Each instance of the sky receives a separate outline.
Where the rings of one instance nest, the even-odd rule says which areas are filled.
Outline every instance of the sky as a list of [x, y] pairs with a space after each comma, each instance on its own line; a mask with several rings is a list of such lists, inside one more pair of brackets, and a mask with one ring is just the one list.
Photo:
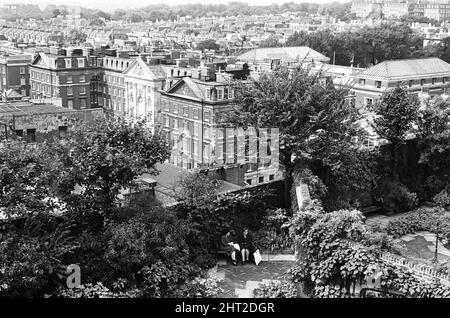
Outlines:
[[[25, 3], [38, 4], [42, 9], [49, 4], [55, 4], [60, 5], [64, 4], [69, 5], [77, 5], [88, 8], [99, 9], [106, 11], [112, 11], [118, 8], [137, 8], [152, 4], [158, 4], [163, 3], [168, 5], [187, 4], [187, 3], [220, 4], [229, 2], [232, 0], [146, 0], [128, 1], [132, 3], [127, 3], [127, 1], [121, 0], [0, 0], [0, 4], [11, 3]], [[298, 3], [306, 2], [315, 3], [344, 2], [349, 2], [352, 0], [280, 0], [247, 0], [239, 1], [240, 2], [244, 2], [253, 5], [265, 5], [275, 3], [291, 2]]]

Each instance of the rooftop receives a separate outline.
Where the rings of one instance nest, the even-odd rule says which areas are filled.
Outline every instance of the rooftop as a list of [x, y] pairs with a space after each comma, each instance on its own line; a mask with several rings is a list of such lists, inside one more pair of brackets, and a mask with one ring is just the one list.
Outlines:
[[18, 101], [20, 102], [7, 103], [3, 103], [5, 102], [0, 103], [0, 116], [25, 115], [29, 115], [47, 113], [66, 113], [74, 110], [57, 106], [52, 104], [34, 104], [30, 102], [24, 101]]
[[385, 61], [367, 69], [357, 75], [357, 77], [363, 78], [368, 77], [373, 78], [396, 79], [402, 79], [410, 77], [412, 78], [422, 76], [422, 77], [438, 75], [450, 75], [450, 64], [438, 58], [431, 57], [429, 58], [407, 59]]
[[238, 59], [246, 61], [262, 61], [268, 59], [279, 59], [283, 61], [297, 61], [301, 62], [302, 60], [329, 61], [330, 59], [322, 54], [308, 47], [302, 46], [297, 47], [289, 47], [267, 48], [256, 48], [238, 56]]

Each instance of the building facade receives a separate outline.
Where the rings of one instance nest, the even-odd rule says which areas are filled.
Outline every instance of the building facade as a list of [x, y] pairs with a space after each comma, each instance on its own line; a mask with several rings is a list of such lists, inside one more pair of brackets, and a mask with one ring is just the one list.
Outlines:
[[[244, 167], [244, 180], [247, 185], [256, 184], [280, 179], [282, 174], [279, 168], [277, 139], [272, 136], [276, 132], [269, 129], [269, 133], [253, 141], [240, 130], [232, 128], [226, 128], [218, 124], [217, 117], [233, 108], [234, 92], [226, 80], [211, 80], [216, 69], [206, 67], [193, 72], [192, 78], [186, 77], [174, 79], [167, 78], [165, 90], [161, 90], [161, 109], [159, 121], [170, 142], [172, 153], [170, 159], [170, 163], [186, 169], [190, 169], [236, 165]], [[258, 151], [255, 150], [258, 143]], [[251, 147], [255, 147], [253, 153]]]
[[32, 59], [32, 55], [2, 55], [0, 58], [0, 86], [1, 100], [5, 101], [5, 94], [8, 90], [12, 89], [23, 97], [30, 96], [30, 82], [29, 65]]
[[422, 58], [418, 59], [410, 59], [385, 61], [367, 69], [353, 76], [354, 80], [353, 90], [355, 98], [355, 103], [357, 107], [363, 109], [375, 103], [387, 89], [393, 88], [399, 86], [404, 86], [412, 93], [417, 93], [422, 98], [428, 98], [449, 93], [450, 83], [450, 64], [438, 58]]
[[97, 56], [90, 55], [90, 51], [78, 49], [55, 49], [49, 53], [39, 53], [30, 65], [31, 96], [33, 99], [52, 98], [61, 98], [63, 107], [71, 109], [81, 109], [101, 107], [98, 103], [98, 92], [94, 89], [99, 82], [100, 70]]

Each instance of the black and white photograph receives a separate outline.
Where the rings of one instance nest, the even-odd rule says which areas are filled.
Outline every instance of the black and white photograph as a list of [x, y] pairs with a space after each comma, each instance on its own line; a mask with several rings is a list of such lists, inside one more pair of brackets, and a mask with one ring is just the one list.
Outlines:
[[0, 0], [0, 304], [21, 299], [50, 302], [84, 299], [114, 303], [141, 299], [168, 314], [259, 313], [277, 314], [315, 300], [320, 308], [337, 301], [350, 303], [369, 298], [400, 302], [410, 299], [450, 298], [450, 0], [239, 0], [140, 0], [132, 2], [117, 0]]

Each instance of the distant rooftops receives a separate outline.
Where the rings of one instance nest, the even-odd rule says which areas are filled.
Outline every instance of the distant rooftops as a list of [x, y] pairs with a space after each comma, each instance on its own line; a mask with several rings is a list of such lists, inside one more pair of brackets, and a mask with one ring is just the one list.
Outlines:
[[440, 76], [450, 76], [450, 64], [438, 58], [431, 57], [429, 58], [407, 59], [385, 61], [367, 69], [357, 75], [358, 78], [381, 78], [386, 79], [397, 80], [409, 78]]
[[259, 48], [253, 49], [248, 52], [241, 54], [237, 59], [244, 61], [260, 61], [278, 59], [284, 62], [290, 62], [295, 61], [300, 62], [304, 61], [305, 62], [315, 61], [328, 63], [330, 59], [322, 54], [308, 47], [302, 46], [297, 47], [288, 47], [266, 48]]

